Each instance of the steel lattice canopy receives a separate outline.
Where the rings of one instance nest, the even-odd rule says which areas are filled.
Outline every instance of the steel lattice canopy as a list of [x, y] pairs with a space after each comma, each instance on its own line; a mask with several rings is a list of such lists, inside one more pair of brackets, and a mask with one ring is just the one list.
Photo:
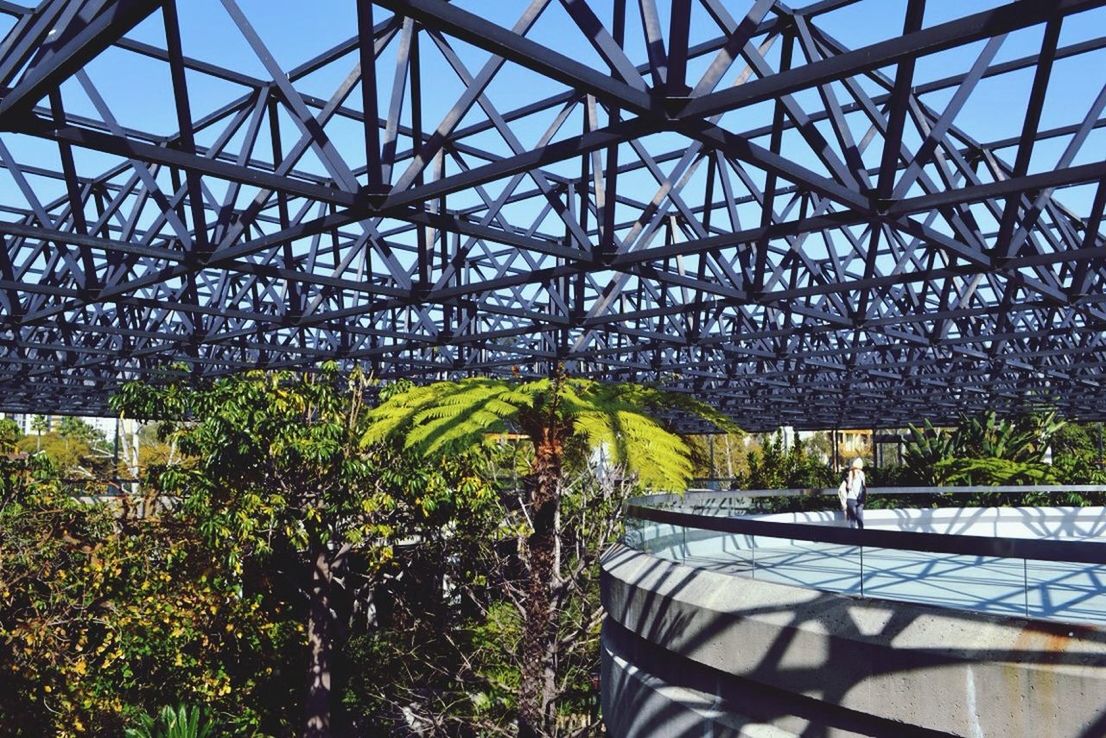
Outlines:
[[306, 367], [331, 358], [364, 364], [383, 377], [435, 378], [473, 374], [543, 375], [561, 361], [575, 374], [657, 382], [699, 394], [724, 407], [748, 427], [888, 426], [988, 407], [1003, 412], [1048, 405], [1077, 418], [1106, 418], [1103, 372], [1106, 172], [1106, 0], [951, 3], [919, 0], [824, 0], [797, 7], [772, 0], [371, 0], [317, 3], [228, 0], [47, 0], [34, 9], [0, 0], [0, 410], [100, 412], [118, 382], [180, 371], [212, 377], [250, 367]]

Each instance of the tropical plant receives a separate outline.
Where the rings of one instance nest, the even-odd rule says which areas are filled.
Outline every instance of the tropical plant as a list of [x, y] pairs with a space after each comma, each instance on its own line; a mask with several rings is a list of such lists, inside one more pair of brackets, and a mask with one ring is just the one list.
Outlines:
[[[442, 536], [425, 529], [417, 541], [398, 549], [385, 597], [376, 597], [377, 625], [352, 639], [347, 649], [356, 668], [343, 699], [352, 718], [350, 735], [514, 736], [519, 680], [524, 665], [520, 647], [527, 578], [518, 551], [524, 547], [527, 534], [517, 502], [516, 486], [511, 485], [515, 458], [527, 456], [523, 439], [495, 440], [482, 475], [507, 482], [497, 504], [482, 514], [459, 517]], [[563, 486], [558, 531], [560, 555], [552, 606], [556, 620], [555, 694], [556, 734], [581, 737], [600, 734], [597, 679], [600, 659], [600, 630], [603, 618], [596, 561], [623, 533], [618, 510], [634, 489], [632, 480], [598, 466], [572, 467]], [[444, 578], [449, 588], [435, 587]]]
[[212, 738], [214, 734], [214, 726], [205, 720], [199, 707], [190, 708], [184, 704], [175, 709], [171, 706], [164, 706], [156, 718], [145, 714], [140, 717], [138, 726], [126, 729], [124, 734], [125, 738]]
[[264, 597], [276, 607], [302, 613], [305, 642], [304, 736], [319, 737], [331, 735], [343, 648], [360, 591], [370, 591], [391, 559], [395, 540], [408, 534], [395, 528], [399, 514], [426, 515], [439, 508], [463, 513], [490, 497], [488, 487], [469, 473], [463, 457], [456, 456], [432, 466], [413, 464], [386, 445], [365, 453], [358, 444], [365, 431], [364, 394], [371, 379], [357, 371], [343, 376], [332, 362], [313, 374], [253, 371], [204, 384], [126, 385], [112, 403], [131, 418], [159, 418], [161, 436], [177, 445], [179, 461], [151, 471], [149, 481], [160, 494], [180, 498], [179, 515], [191, 522], [213, 550], [225, 553], [220, 576]]
[[904, 450], [904, 462], [910, 476], [917, 482], [931, 485], [954, 484], [1010, 484], [1054, 481], [1054, 476], [1043, 460], [1051, 439], [1066, 425], [1051, 412], [1023, 416], [1013, 420], [999, 419], [992, 410], [976, 416], [964, 416], [953, 431], [937, 429], [927, 420], [922, 428], [910, 425], [911, 437]]
[[1000, 485], [1047, 484], [1056, 482], [1056, 476], [1051, 466], [1037, 462], [1025, 462], [993, 457], [981, 457], [977, 458], [954, 458], [938, 461], [934, 468], [934, 475], [939, 485]]
[[[1060, 482], [1067, 484], [1106, 484], [1106, 469], [1101, 448], [1103, 423], [1068, 423], [1052, 437], [1053, 465]], [[1104, 496], [1100, 493], [1085, 493], [1081, 496], [1077, 493], [1067, 493], [1071, 495], [1080, 496], [1080, 500], [1086, 504], [1100, 504]]]
[[943, 429], [936, 429], [927, 418], [922, 428], [912, 425], [908, 427], [911, 435], [903, 450], [903, 459], [905, 467], [912, 472], [916, 480], [922, 484], [937, 485], [936, 464], [940, 461], [951, 458], [955, 455], [955, 440], [953, 434]]
[[[41, 439], [42, 433], [48, 430], [50, 426], [47, 418], [41, 415], [35, 415], [32, 419], [30, 429], [35, 432], [39, 439]], [[41, 441], [40, 441], [36, 451], [41, 449]]]
[[835, 475], [830, 466], [808, 452], [803, 442], [798, 439], [787, 450], [783, 446], [783, 437], [781, 433], [772, 435], [761, 444], [760, 452], [750, 451], [748, 455], [747, 472], [742, 482], [746, 489], [818, 488], [828, 486], [835, 482]]
[[955, 436], [957, 455], [968, 458], [992, 458], [1025, 463], [1033, 463], [1042, 461], [1051, 437], [1065, 424], [1051, 412], [1035, 415], [1026, 415], [1013, 420], [1004, 419], [999, 420], [992, 410], [977, 416], [963, 418], [957, 428]]
[[15, 450], [16, 445], [23, 435], [19, 426], [13, 419], [7, 418], [0, 418], [0, 453], [9, 453]]
[[522, 557], [526, 575], [520, 643], [521, 670], [518, 695], [518, 734], [524, 738], [549, 735], [554, 723], [556, 630], [555, 593], [563, 583], [559, 579], [558, 524], [567, 457], [583, 448], [604, 448], [613, 464], [636, 474], [642, 484], [670, 489], [684, 489], [692, 471], [687, 444], [657, 419], [662, 413], [691, 412], [729, 431], [733, 423], [709, 407], [685, 395], [670, 393], [638, 384], [608, 384], [567, 376], [560, 370], [551, 378], [529, 381], [474, 378], [406, 388], [390, 396], [368, 414], [370, 425], [361, 442], [367, 447], [399, 436], [406, 448], [429, 457], [441, 457], [462, 448], [484, 443], [489, 433], [515, 432], [527, 438], [534, 452], [525, 484], [524, 512], [528, 534], [524, 537]]

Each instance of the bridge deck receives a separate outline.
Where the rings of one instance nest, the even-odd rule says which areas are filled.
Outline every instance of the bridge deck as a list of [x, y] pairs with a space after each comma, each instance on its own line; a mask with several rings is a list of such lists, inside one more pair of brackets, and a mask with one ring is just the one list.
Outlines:
[[689, 555], [679, 546], [657, 554], [694, 566], [777, 583], [864, 596], [1014, 616], [1018, 615], [1061, 621], [1106, 624], [1106, 566], [1061, 562], [1029, 561], [866, 548], [826, 544], [759, 539], [756, 549], [724, 549], [708, 554]]

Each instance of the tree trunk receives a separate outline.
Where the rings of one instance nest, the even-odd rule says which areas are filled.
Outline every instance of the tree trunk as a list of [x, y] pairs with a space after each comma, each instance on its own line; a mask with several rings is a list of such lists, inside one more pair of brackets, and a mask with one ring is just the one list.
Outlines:
[[334, 651], [335, 625], [331, 612], [331, 589], [334, 572], [334, 566], [326, 546], [322, 545], [312, 552], [312, 579], [309, 594], [308, 635], [309, 657], [307, 676], [306, 726], [303, 734], [304, 738], [329, 738], [332, 734], [331, 726], [332, 690], [332, 658]]
[[555, 671], [557, 624], [552, 601], [552, 591], [559, 568], [559, 554], [556, 528], [560, 486], [562, 445], [551, 430], [546, 430], [536, 447], [530, 504], [530, 513], [533, 530], [526, 543], [529, 567], [525, 605], [525, 616], [521, 644], [521, 660], [519, 694], [519, 738], [543, 738], [551, 735], [554, 725], [554, 712], [556, 692]]
[[730, 434], [725, 434], [725, 447], [728, 479], [732, 482], [734, 476], [733, 457], [731, 447], [731, 441]]

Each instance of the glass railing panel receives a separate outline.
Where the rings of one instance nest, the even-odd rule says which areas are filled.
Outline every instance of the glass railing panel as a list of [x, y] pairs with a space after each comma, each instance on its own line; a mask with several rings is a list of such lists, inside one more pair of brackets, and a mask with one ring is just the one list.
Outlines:
[[844, 593], [860, 593], [861, 559], [859, 547], [846, 545], [762, 536], [754, 536], [751, 550], [752, 576], [759, 581]]
[[1029, 617], [1088, 623], [1106, 624], [1106, 565], [1066, 562], [1028, 560], [1022, 562], [1025, 586], [1024, 611]]
[[[692, 511], [678, 499], [666, 509], [689, 516], [678, 520], [685, 525], [626, 517], [626, 544], [653, 555], [699, 568], [776, 583], [852, 595], [1007, 616], [1106, 624], [1106, 564], [1025, 560], [1025, 554], [1063, 555], [1057, 548], [1073, 542], [999, 536], [990, 543], [984, 535], [902, 536], [903, 545], [913, 545], [927, 550], [852, 545], [841, 541], [856, 538], [833, 523], [791, 525], [755, 520], [718, 524], [717, 517], [733, 517], [725, 506], [712, 499]], [[898, 531], [878, 530], [879, 535], [862, 537], [887, 545], [899, 541]], [[1084, 543], [1084, 549], [1071, 549], [1074, 556], [1095, 559], [1102, 554]], [[744, 532], [709, 530], [711, 526], [738, 528]], [[837, 543], [801, 540], [807, 537], [836, 539]], [[944, 553], [950, 548], [973, 552], [960, 554]], [[1003, 551], [1003, 557], [977, 554]], [[776, 536], [759, 535], [760, 530], [776, 532]], [[704, 503], [703, 495], [693, 502]]]
[[864, 596], [904, 602], [1017, 616], [1025, 611], [1021, 560], [970, 555], [957, 555], [884, 548], [864, 547]]

